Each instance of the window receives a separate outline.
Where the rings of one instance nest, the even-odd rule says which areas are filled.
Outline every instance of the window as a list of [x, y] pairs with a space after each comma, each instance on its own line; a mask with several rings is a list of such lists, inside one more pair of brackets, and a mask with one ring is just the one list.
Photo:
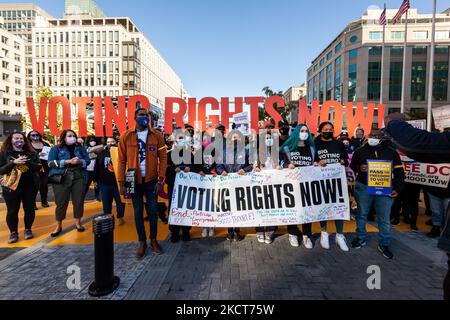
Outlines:
[[332, 96], [332, 81], [333, 77], [332, 70], [332, 64], [330, 63], [326, 68], [327, 72], [326, 79], [326, 100], [331, 100]]
[[426, 31], [413, 31], [413, 39], [424, 40], [426, 40], [428, 37], [428, 32]]
[[324, 100], [324, 81], [321, 77], [319, 88], [319, 102], [322, 104]]
[[313, 100], [317, 100], [318, 96], [318, 77], [317, 75], [312, 79], [314, 79], [313, 94]]
[[436, 31], [435, 36], [436, 39], [449, 39], [450, 37], [450, 30], [446, 30], [448, 31]]
[[339, 53], [342, 48], [342, 43], [341, 42], [337, 44], [335, 48], [335, 53]]
[[381, 56], [382, 54], [382, 47], [380, 46], [371, 46], [373, 47], [369, 47], [369, 56]]
[[352, 49], [354, 50], [350, 50], [349, 53], [349, 59], [352, 59], [357, 58], [358, 54], [358, 50], [356, 49]]
[[348, 91], [348, 101], [355, 101], [356, 95], [357, 75], [357, 64], [351, 64], [350, 66], [349, 64], [348, 75], [349, 82]]
[[323, 66], [325, 62], [325, 58], [322, 58], [319, 63], [320, 66]]
[[395, 47], [391, 47], [390, 54], [391, 52], [391, 56], [398, 56], [403, 55], [403, 47], [397, 46], [393, 46]]
[[318, 68], [318, 67], [316, 64], [313, 68], [313, 72], [316, 72]]
[[327, 55], [327, 61], [331, 60], [333, 53], [331, 50]]
[[391, 40], [403, 40], [404, 38], [405, 32], [403, 31], [392, 31], [391, 34]]
[[402, 94], [401, 90], [402, 86], [402, 76], [403, 62], [391, 62], [390, 65], [390, 71], [389, 92], [389, 100], [394, 101], [400, 101], [401, 99]]
[[433, 92], [433, 97], [435, 101], [443, 101], [447, 100], [448, 74], [448, 61], [446, 62], [436, 62], [434, 67]]
[[415, 55], [427, 54], [427, 47], [425, 46], [416, 46], [412, 48], [412, 54]]
[[449, 50], [449, 47], [447, 46], [436, 46], [435, 49], [435, 54], [448, 54]]
[[307, 103], [310, 104], [312, 103], [312, 82], [310, 79], [308, 82], [308, 88], [307, 99]]
[[373, 32], [369, 32], [369, 39], [372, 40], [382, 40], [383, 38], [383, 32], [381, 31], [371, 31]]
[[358, 39], [358, 37], [357, 36], [353, 36], [349, 39], [350, 43], [355, 43]]
[[411, 101], [425, 101], [426, 75], [426, 62], [412, 62], [411, 79]]

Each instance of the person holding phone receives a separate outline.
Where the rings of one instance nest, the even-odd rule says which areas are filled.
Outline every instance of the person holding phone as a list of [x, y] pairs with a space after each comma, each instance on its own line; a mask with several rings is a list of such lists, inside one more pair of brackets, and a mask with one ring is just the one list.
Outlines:
[[89, 157], [84, 147], [77, 145], [77, 134], [72, 130], [64, 130], [61, 135], [59, 140], [59, 144], [51, 149], [49, 155], [48, 160], [50, 168], [49, 179], [53, 181], [53, 188], [55, 196], [56, 207], [55, 212], [57, 226], [51, 236], [56, 238], [62, 231], [62, 223], [66, 217], [67, 210], [70, 200], [72, 200], [73, 206], [73, 214], [76, 221], [76, 228], [78, 232], [84, 232], [85, 228], [82, 225], [81, 221], [84, 211], [84, 194], [86, 174], [86, 169], [90, 162]]

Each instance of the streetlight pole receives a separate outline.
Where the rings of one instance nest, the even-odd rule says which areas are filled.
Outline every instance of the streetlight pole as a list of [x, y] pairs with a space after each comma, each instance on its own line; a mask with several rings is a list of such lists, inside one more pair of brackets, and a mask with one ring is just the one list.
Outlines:
[[428, 106], [427, 113], [427, 130], [431, 132], [432, 124], [432, 111], [433, 89], [434, 73], [435, 39], [435, 30], [436, 12], [437, 0], [433, 0], [433, 11], [432, 26], [432, 30], [430, 50], [430, 58], [428, 80], [428, 103], [427, 108]]

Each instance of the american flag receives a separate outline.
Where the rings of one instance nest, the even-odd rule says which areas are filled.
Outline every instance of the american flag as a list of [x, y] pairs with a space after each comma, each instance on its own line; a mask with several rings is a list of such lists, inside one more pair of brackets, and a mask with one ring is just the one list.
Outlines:
[[402, 4], [399, 9], [399, 10], [393, 19], [393, 24], [395, 24], [400, 20], [404, 13], [405, 14], [410, 8], [410, 1], [408, 0], [404, 0]]
[[385, 25], [387, 24], [386, 13], [386, 8], [384, 8], [384, 10], [381, 15], [379, 19], [379, 24], [384, 26]]

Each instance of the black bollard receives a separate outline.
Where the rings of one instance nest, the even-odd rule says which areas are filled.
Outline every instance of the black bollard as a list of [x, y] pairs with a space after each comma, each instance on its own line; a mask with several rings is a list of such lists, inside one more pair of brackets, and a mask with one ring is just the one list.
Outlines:
[[95, 279], [89, 287], [88, 291], [91, 296], [95, 297], [99, 297], [107, 295], [115, 291], [118, 287], [120, 283], [120, 279], [114, 275], [114, 217], [109, 215], [103, 215], [95, 218], [93, 222], [95, 257]]

